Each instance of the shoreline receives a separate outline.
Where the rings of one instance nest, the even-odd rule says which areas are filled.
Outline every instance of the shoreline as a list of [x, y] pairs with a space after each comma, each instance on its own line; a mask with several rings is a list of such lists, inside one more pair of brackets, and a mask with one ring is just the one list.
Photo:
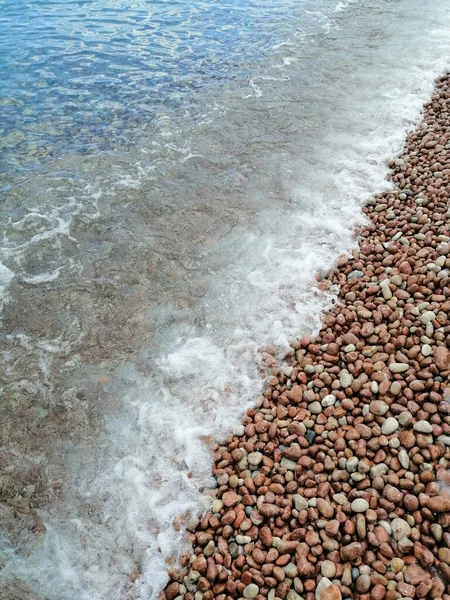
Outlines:
[[212, 510], [189, 527], [193, 553], [182, 560], [183, 573], [171, 568], [169, 583], [160, 597], [169, 600], [225, 600], [229, 598], [309, 600], [432, 598], [450, 600], [450, 473], [450, 349], [450, 215], [447, 204], [450, 179], [450, 75], [439, 77], [431, 100], [424, 106], [422, 122], [407, 137], [402, 154], [389, 163], [394, 188], [373, 196], [362, 210], [371, 223], [355, 229], [359, 247], [350, 257], [341, 256], [328, 279], [319, 283], [319, 288], [339, 284], [339, 303], [324, 316], [322, 328], [316, 339], [305, 338], [292, 344], [292, 356], [281, 370], [274, 365], [270, 384], [255, 407], [244, 415], [241, 429], [216, 448], [213, 469], [217, 482]]

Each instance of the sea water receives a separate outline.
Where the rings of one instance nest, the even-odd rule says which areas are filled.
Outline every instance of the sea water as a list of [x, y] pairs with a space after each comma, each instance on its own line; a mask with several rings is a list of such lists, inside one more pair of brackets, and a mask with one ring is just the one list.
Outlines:
[[450, 5], [444, 0], [415, 0], [193, 1], [3, 1], [0, 5], [0, 96], [2, 220], [0, 291], [2, 295], [1, 382], [1, 506], [0, 581], [5, 598], [84, 600], [155, 598], [168, 579], [167, 571], [188, 547], [183, 526], [208, 506], [215, 483], [211, 475], [211, 445], [238, 426], [241, 413], [256, 400], [270, 371], [258, 368], [262, 357], [282, 360], [291, 340], [318, 330], [324, 310], [335, 301], [335, 290], [319, 291], [316, 278], [324, 276], [339, 253], [352, 251], [354, 226], [364, 222], [360, 208], [370, 195], [388, 186], [386, 161], [400, 150], [406, 132], [419, 120], [421, 107], [432, 91], [433, 78], [447, 68], [450, 45]]

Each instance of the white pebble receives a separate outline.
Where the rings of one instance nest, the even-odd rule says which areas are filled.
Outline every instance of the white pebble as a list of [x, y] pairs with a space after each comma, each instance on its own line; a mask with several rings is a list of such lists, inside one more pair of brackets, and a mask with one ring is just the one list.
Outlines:
[[383, 435], [388, 435], [394, 432], [399, 428], [399, 424], [397, 420], [393, 417], [390, 417], [385, 420], [383, 424], [382, 423], [381, 431]]
[[366, 512], [369, 508], [369, 504], [365, 499], [361, 498], [357, 498], [353, 502], [352, 501], [351, 508], [354, 513], [362, 513]]
[[418, 433], [423, 433], [427, 434], [432, 433], [433, 429], [432, 430], [432, 425], [428, 421], [422, 420], [417, 422], [416, 422], [413, 427], [415, 431], [420, 432]]

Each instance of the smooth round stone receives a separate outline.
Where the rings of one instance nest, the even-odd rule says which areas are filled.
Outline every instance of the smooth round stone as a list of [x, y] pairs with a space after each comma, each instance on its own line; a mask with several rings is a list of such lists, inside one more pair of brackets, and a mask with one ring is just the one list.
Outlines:
[[322, 576], [326, 578], [330, 579], [334, 577], [336, 573], [336, 567], [335, 563], [329, 560], [323, 560], [320, 566]]
[[327, 407], [332, 406], [334, 405], [336, 401], [336, 397], [334, 395], [330, 394], [329, 394], [322, 399], [321, 404], [323, 407]]
[[389, 469], [388, 465], [384, 463], [379, 463], [379, 464], [372, 466], [370, 470], [370, 474], [372, 478], [386, 474]]
[[340, 374], [340, 383], [342, 388], [345, 388], [350, 387], [353, 382], [354, 378], [353, 377], [347, 370], [343, 370]]
[[393, 295], [391, 289], [387, 285], [382, 287], [382, 294], [385, 300], [389, 300], [391, 299]]
[[354, 473], [356, 470], [358, 466], [359, 460], [357, 457], [353, 457], [349, 458], [346, 464], [346, 468], [349, 473]]
[[389, 409], [389, 406], [384, 401], [380, 400], [375, 400], [370, 402], [369, 408], [371, 413], [376, 415], [379, 416], [384, 416]]
[[351, 510], [355, 513], [362, 513], [366, 512], [369, 508], [369, 504], [365, 499], [361, 498], [357, 498], [352, 502], [351, 506]]
[[308, 406], [308, 409], [311, 413], [316, 415], [321, 413], [322, 411], [322, 405], [317, 401], [313, 402]]
[[297, 467], [297, 463], [296, 462], [286, 458], [287, 457], [283, 457], [280, 462], [280, 464], [282, 467], [287, 469], [291, 471], [295, 471]]
[[236, 543], [240, 545], [245, 545], [251, 542], [251, 537], [249, 536], [241, 535], [237, 535], [236, 538]]
[[370, 588], [371, 582], [370, 576], [368, 575], [360, 575], [356, 581], [355, 586], [358, 592], [362, 593], [366, 593]]
[[384, 422], [381, 428], [381, 431], [383, 435], [387, 435], [391, 434], [396, 431], [399, 427], [399, 425], [398, 420], [393, 417], [388, 417]]
[[298, 494], [294, 494], [292, 498], [295, 508], [297, 511], [304, 510], [308, 508], [308, 501], [302, 496]]
[[424, 344], [421, 349], [421, 352], [424, 357], [427, 357], [429, 356], [434, 352], [429, 344]]
[[214, 553], [215, 549], [215, 545], [213, 540], [210, 540], [203, 550], [204, 555], [208, 557], [213, 555], [212, 554]]
[[423, 312], [420, 318], [420, 319], [423, 324], [426, 324], [430, 322], [435, 320], [436, 316], [434, 312], [432, 311], [426, 311], [424, 312]]
[[424, 433], [427, 434], [432, 433], [432, 425], [428, 421], [422, 420], [417, 422], [416, 422], [413, 427], [414, 430], [420, 433]]
[[258, 466], [261, 462], [263, 458], [263, 454], [259, 452], [253, 452], [248, 455], [247, 460], [248, 458], [248, 463], [253, 466]]
[[391, 372], [396, 373], [401, 373], [406, 371], [410, 368], [409, 364], [405, 363], [402, 363], [394, 362], [389, 364], [389, 368]]
[[354, 270], [347, 275], [347, 279], [361, 278], [364, 274], [362, 271], [358, 270]]
[[405, 565], [404, 561], [400, 558], [394, 557], [392, 560], [391, 566], [393, 571], [397, 573], [401, 571], [402, 571]]
[[298, 574], [298, 569], [295, 563], [288, 563], [284, 568], [285, 573], [288, 578], [294, 579]]
[[391, 384], [390, 391], [393, 395], [399, 395], [402, 389], [401, 385], [399, 381], [395, 381]]
[[232, 475], [231, 475], [229, 479], [229, 483], [230, 487], [235, 488], [238, 486], [238, 477], [234, 474]]
[[333, 495], [333, 499], [337, 504], [341, 505], [344, 505], [347, 501], [347, 497], [343, 494], [335, 494]]
[[395, 540], [398, 541], [402, 539], [410, 536], [412, 531], [410, 526], [404, 519], [396, 518], [391, 522], [392, 532]]
[[398, 458], [400, 463], [403, 468], [408, 469], [410, 464], [410, 460], [408, 455], [405, 449], [401, 449], [398, 454]]
[[219, 499], [216, 499], [212, 504], [212, 510], [213, 514], [215, 514], [219, 513], [223, 506], [223, 501]]
[[259, 587], [255, 584], [251, 583], [244, 588], [243, 593], [243, 597], [247, 599], [248, 600], [254, 600], [259, 593]]
[[412, 414], [408, 411], [404, 411], [398, 415], [397, 420], [399, 421], [400, 425], [404, 427], [409, 426], [412, 422], [413, 418]]

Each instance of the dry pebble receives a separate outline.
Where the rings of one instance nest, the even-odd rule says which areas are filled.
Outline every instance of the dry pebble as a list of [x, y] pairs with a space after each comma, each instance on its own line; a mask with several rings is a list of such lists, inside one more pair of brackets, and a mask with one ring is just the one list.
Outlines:
[[359, 248], [340, 258], [327, 280], [318, 278], [319, 289], [339, 287], [339, 301], [325, 317], [318, 337], [296, 340], [280, 365], [272, 348], [262, 353], [270, 384], [233, 433], [214, 449], [213, 473], [218, 485], [207, 493], [213, 498], [212, 510], [198, 520], [186, 518], [187, 535], [193, 551], [182, 558], [180, 569], [170, 568], [170, 580], [161, 597], [170, 600], [335, 600], [400, 600], [405, 599], [450, 600], [450, 229], [450, 78], [439, 78], [430, 102], [425, 106], [422, 123], [408, 135], [403, 154], [389, 162], [392, 188], [371, 198], [364, 209], [368, 222], [355, 230]]

